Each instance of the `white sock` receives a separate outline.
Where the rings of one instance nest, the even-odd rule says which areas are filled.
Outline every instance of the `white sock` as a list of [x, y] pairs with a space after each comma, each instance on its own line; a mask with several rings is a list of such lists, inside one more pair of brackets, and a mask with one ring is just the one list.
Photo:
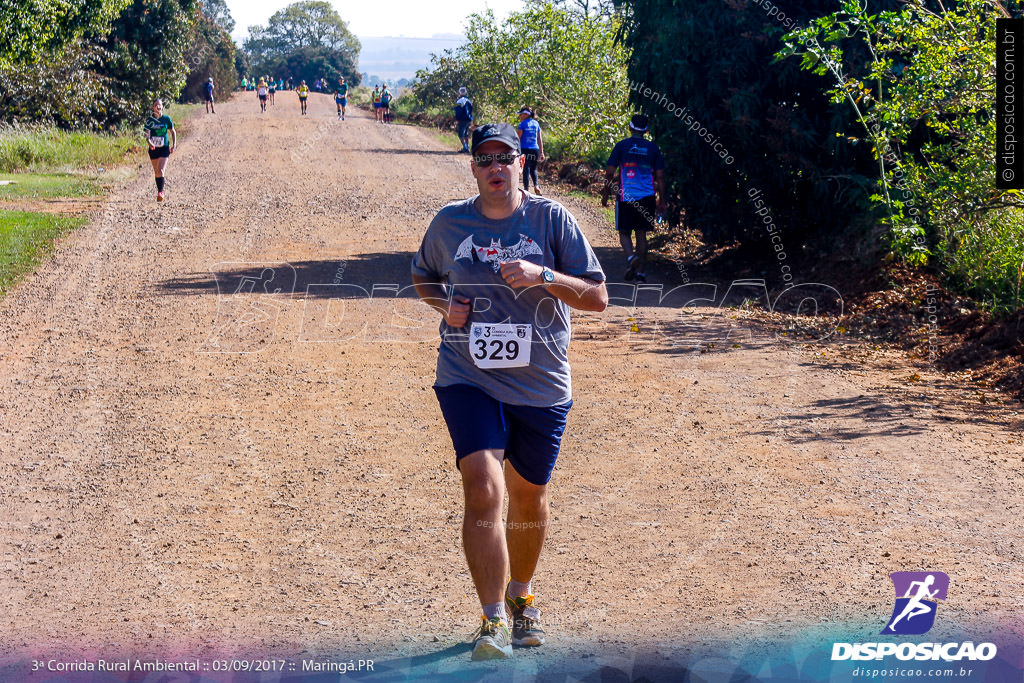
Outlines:
[[532, 579], [525, 583], [518, 582], [514, 579], [511, 579], [508, 587], [507, 592], [510, 597], [525, 597], [531, 594], [532, 590]]
[[507, 622], [507, 614], [506, 616], [504, 601], [482, 606], [484, 614], [488, 620], [497, 617]]

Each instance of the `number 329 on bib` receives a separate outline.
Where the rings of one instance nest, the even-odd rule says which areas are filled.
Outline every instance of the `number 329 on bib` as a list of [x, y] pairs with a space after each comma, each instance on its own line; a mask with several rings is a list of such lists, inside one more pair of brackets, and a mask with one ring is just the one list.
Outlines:
[[502, 324], [472, 323], [470, 333], [470, 353], [477, 367], [484, 369], [497, 369], [529, 366], [532, 342], [532, 324]]

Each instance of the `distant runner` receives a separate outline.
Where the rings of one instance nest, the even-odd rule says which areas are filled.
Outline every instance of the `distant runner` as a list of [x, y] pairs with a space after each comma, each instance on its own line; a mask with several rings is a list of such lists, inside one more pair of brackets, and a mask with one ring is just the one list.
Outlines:
[[473, 120], [473, 105], [471, 100], [467, 96], [467, 89], [461, 86], [458, 91], [460, 96], [457, 100], [454, 107], [454, 114], [457, 125], [457, 134], [463, 145], [462, 153], [470, 153], [469, 144], [469, 140], [471, 124]]
[[[441, 314], [441, 338], [434, 388], [452, 440], [464, 490], [463, 548], [483, 612], [472, 655], [473, 660], [511, 657], [512, 645], [537, 646], [546, 642], [531, 587], [549, 521], [547, 487], [557, 458], [572, 398], [567, 351], [571, 335], [570, 308], [598, 312], [605, 309], [608, 299], [604, 274], [594, 252], [573, 216], [561, 204], [520, 191], [518, 181], [523, 164], [515, 128], [505, 123], [480, 126], [473, 134], [471, 170], [480, 194], [444, 207], [433, 219], [412, 262], [412, 279], [420, 299]], [[501, 518], [506, 489], [509, 500], [507, 522]]]
[[211, 76], [204, 86], [205, 96], [206, 113], [215, 113], [214, 104], [214, 92], [215, 88], [213, 79]]
[[[632, 136], [615, 144], [606, 166], [606, 180], [602, 193], [602, 206], [606, 206], [616, 168], [620, 169], [619, 192], [615, 210], [616, 226], [622, 247], [627, 257], [627, 266], [624, 277], [627, 281], [635, 278], [637, 282], [646, 282], [647, 232], [655, 227], [657, 216], [663, 214], [665, 198], [664, 161], [658, 145], [644, 138], [648, 125], [648, 117], [639, 114], [632, 117], [628, 128]], [[632, 232], [636, 231], [636, 247], [634, 252]]]
[[258, 83], [256, 91], [261, 107], [261, 112], [266, 112], [267, 101], [268, 97], [268, 87], [266, 82], [262, 77]]
[[534, 188], [534, 193], [538, 195], [542, 194], [539, 188], [537, 170], [538, 162], [543, 162], [545, 158], [543, 150], [543, 141], [541, 128], [535, 117], [535, 113], [528, 107], [524, 106], [519, 112], [520, 120], [517, 131], [525, 160], [523, 175], [523, 188], [529, 192], [529, 182], [532, 177]]
[[382, 119], [381, 116], [381, 95], [379, 85], [375, 85], [372, 95], [372, 104], [374, 111], [376, 121], [380, 123]]
[[382, 121], [385, 123], [391, 123], [390, 104], [392, 100], [392, 95], [386, 83], [383, 86], [381, 93], [381, 103]]
[[269, 101], [271, 105], [275, 105], [275, 94], [277, 87], [276, 81], [270, 80], [268, 88]]
[[337, 107], [338, 116], [340, 120], [344, 121], [346, 110], [348, 86], [345, 82], [344, 78], [340, 76], [338, 86], [336, 87], [335, 94], [335, 99]]
[[163, 113], [163, 105], [161, 99], [155, 99], [152, 105], [152, 111], [144, 123], [145, 136], [149, 147], [149, 156], [154, 170], [157, 189], [157, 202], [164, 202], [164, 188], [165, 184], [164, 171], [168, 158], [173, 152], [176, 145], [176, 134], [171, 118]]
[[309, 89], [304, 80], [302, 80], [297, 90], [301, 108], [301, 115], [307, 115], [307, 100], [309, 93]]

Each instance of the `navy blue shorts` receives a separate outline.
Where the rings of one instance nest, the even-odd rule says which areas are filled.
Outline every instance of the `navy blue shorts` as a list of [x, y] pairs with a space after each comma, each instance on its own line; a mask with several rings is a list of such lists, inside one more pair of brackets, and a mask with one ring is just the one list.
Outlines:
[[568, 413], [573, 401], [551, 407], [537, 407], [513, 405], [500, 402], [476, 387], [462, 384], [434, 388], [456, 452], [456, 464], [463, 457], [484, 449], [504, 450], [504, 456], [512, 465], [518, 474], [531, 483], [540, 486], [548, 483], [558, 455]]

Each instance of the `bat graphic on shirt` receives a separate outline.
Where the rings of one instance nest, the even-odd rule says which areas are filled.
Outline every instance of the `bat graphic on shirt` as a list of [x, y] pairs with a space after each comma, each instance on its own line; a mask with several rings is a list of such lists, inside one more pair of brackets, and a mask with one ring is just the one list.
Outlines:
[[473, 241], [472, 236], [466, 238], [459, 246], [455, 255], [455, 259], [476, 259], [482, 262], [490, 263], [493, 271], [497, 273], [500, 269], [500, 263], [523, 258], [528, 255], [543, 255], [543, 251], [535, 240], [520, 233], [520, 240], [515, 244], [503, 247], [500, 240], [491, 240], [490, 246], [484, 247], [476, 245]]

